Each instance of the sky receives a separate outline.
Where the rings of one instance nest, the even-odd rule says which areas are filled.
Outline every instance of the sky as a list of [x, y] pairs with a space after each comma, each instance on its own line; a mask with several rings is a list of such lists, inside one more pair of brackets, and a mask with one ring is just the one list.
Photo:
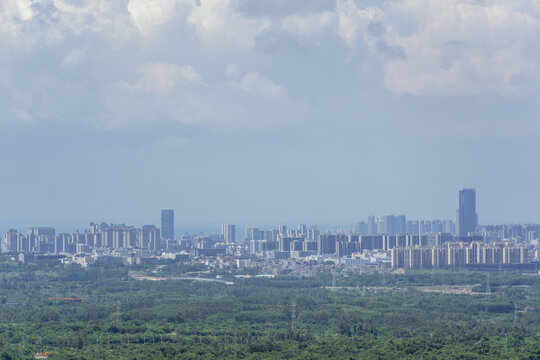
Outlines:
[[460, 188], [476, 188], [479, 223], [540, 222], [540, 41], [540, 1], [424, 0], [366, 1], [344, 0], [4, 0], [0, 6], [0, 221], [97, 221], [158, 223], [160, 208], [175, 208], [177, 222], [234, 223], [265, 222], [308, 223], [357, 221], [372, 215], [403, 213], [414, 219], [454, 218]]

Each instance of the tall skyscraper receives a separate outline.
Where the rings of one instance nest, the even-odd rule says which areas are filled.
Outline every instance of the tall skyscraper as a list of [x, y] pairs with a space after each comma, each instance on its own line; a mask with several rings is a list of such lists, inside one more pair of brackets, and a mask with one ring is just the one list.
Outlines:
[[167, 210], [161, 210], [161, 235], [163, 239], [169, 240], [173, 240], [175, 235], [174, 230], [174, 210], [170, 209], [165, 209]]
[[222, 234], [225, 242], [228, 243], [235, 243], [235, 225], [231, 224], [222, 224]]
[[478, 217], [476, 211], [476, 200], [475, 189], [462, 189], [459, 193], [458, 222], [458, 230], [459, 236], [467, 236], [469, 232], [473, 232], [476, 230], [478, 223]]

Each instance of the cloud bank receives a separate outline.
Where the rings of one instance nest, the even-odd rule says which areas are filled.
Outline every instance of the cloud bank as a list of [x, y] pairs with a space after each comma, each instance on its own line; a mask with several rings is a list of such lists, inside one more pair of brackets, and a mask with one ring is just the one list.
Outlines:
[[357, 64], [357, 72], [380, 73], [379, 81], [389, 94], [438, 97], [470, 95], [529, 96], [536, 94], [540, 62], [537, 40], [540, 34], [540, 1], [402, 0], [367, 5], [351, 0], [284, 1], [262, 2], [247, 0], [131, 0], [127, 1], [83, 0], [75, 2], [63, 0], [9, 0], [0, 4], [0, 91], [5, 95], [0, 117], [2, 121], [66, 120], [76, 118], [107, 128], [138, 126], [157, 121], [177, 121], [188, 124], [216, 124], [227, 127], [271, 123], [286, 117], [309, 118], [319, 105], [309, 99], [309, 86], [290, 76], [294, 69], [312, 69], [305, 77], [317, 77], [328, 68], [328, 56], [334, 56], [331, 61]]

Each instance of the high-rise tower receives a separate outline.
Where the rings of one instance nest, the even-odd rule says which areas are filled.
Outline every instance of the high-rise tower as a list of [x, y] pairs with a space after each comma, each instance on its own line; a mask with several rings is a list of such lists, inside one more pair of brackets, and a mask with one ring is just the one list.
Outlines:
[[478, 223], [478, 216], [476, 212], [476, 200], [475, 189], [462, 189], [459, 193], [458, 222], [458, 230], [459, 236], [467, 236], [469, 232], [473, 232], [476, 230]]
[[165, 209], [167, 210], [161, 210], [161, 235], [163, 239], [169, 240], [173, 240], [174, 238], [174, 210], [170, 209]]

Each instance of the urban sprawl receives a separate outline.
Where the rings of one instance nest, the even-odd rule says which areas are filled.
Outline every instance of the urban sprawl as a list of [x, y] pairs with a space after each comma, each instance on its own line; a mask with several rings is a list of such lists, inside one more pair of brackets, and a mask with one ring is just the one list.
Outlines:
[[66, 264], [77, 263], [81, 265], [118, 263], [129, 264], [157, 263], [161, 259], [193, 261], [220, 267], [247, 268], [258, 268], [269, 275], [276, 275], [285, 266], [297, 265], [304, 270], [303, 275], [309, 274], [305, 269], [318, 264], [332, 264], [365, 269], [471, 268], [476, 269], [535, 268], [539, 258], [538, 239], [540, 224], [479, 225], [476, 210], [476, 195], [474, 189], [464, 189], [459, 192], [459, 198], [456, 223], [451, 220], [407, 220], [405, 215], [385, 215], [358, 222], [354, 230], [321, 230], [315, 225], [299, 225], [293, 230], [282, 224], [278, 229], [264, 230], [254, 226], [246, 226], [244, 239], [237, 239], [235, 224], [223, 224], [221, 234], [211, 235], [193, 235], [185, 234], [177, 238], [174, 231], [174, 210], [161, 210], [161, 229], [153, 225], [146, 225], [139, 228], [122, 224], [91, 223], [89, 228], [83, 232], [67, 233], [57, 233], [53, 227], [29, 227], [25, 235], [11, 228], [2, 237], [1, 252], [13, 254], [14, 260], [26, 262], [50, 259], [62, 261]]

